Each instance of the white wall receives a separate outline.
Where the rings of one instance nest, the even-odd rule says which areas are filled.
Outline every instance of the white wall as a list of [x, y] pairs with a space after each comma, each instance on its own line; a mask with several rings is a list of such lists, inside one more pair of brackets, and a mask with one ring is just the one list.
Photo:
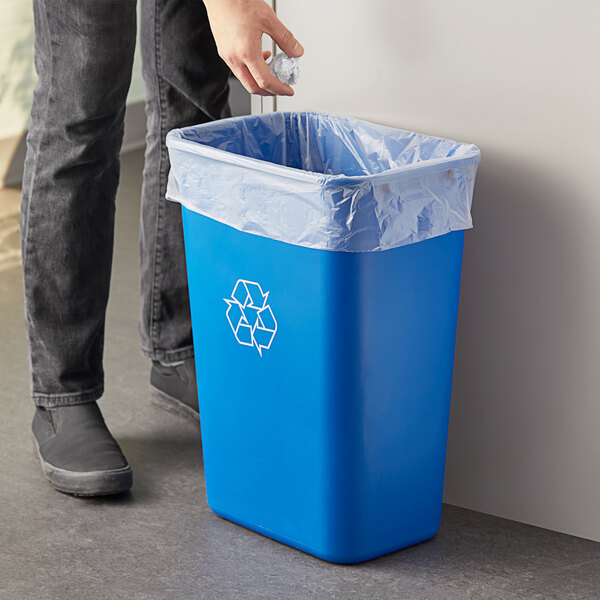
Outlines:
[[560, 0], [455, 0], [451, 3], [431, 0], [328, 0], [277, 0], [278, 14], [305, 46], [306, 54], [295, 98], [278, 100], [279, 110], [306, 109], [350, 115], [479, 144], [483, 159], [474, 198], [474, 230], [468, 234], [465, 253], [447, 470], [446, 497], [447, 502], [600, 541], [600, 41], [600, 3], [593, 0], [568, 1]]

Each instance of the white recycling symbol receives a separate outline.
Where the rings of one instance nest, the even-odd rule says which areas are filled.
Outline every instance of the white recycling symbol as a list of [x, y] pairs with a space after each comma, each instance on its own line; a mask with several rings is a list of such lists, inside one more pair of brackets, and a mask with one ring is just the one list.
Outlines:
[[228, 306], [226, 316], [238, 343], [245, 346], [254, 346], [262, 358], [263, 350], [269, 349], [277, 331], [277, 323], [268, 302], [269, 292], [264, 293], [259, 283], [240, 279], [236, 283], [230, 298], [223, 299]]

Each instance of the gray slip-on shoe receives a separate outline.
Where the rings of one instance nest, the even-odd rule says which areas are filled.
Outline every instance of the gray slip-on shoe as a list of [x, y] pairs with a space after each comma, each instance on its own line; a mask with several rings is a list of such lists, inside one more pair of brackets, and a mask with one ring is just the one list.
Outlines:
[[153, 401], [158, 406], [195, 422], [199, 423], [198, 399], [194, 358], [192, 357], [174, 365], [166, 366], [157, 361], [153, 361], [150, 378], [150, 387]]
[[62, 492], [79, 496], [96, 496], [123, 493], [132, 487], [132, 471], [118, 444], [109, 432], [96, 401], [92, 403], [46, 409], [37, 406], [32, 425], [35, 447], [39, 457], [44, 475], [53, 487]]

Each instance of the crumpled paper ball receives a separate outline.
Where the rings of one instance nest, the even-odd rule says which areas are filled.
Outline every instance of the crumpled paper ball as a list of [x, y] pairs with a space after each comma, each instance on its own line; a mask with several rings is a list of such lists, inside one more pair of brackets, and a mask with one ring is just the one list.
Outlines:
[[297, 83], [299, 76], [299, 66], [300, 58], [291, 57], [284, 53], [280, 52], [275, 55], [268, 63], [272, 73], [276, 77], [283, 83], [292, 86]]

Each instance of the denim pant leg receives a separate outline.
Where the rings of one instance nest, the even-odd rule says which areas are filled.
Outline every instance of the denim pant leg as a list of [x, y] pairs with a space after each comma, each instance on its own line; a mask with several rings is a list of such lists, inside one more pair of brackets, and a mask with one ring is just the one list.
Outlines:
[[166, 185], [169, 166], [165, 137], [170, 129], [230, 116], [228, 103], [229, 89], [228, 83], [229, 69], [218, 55], [203, 2], [199, 0], [143, 0], [141, 4], [141, 35], [142, 69], [147, 92], [146, 107], [148, 128], [142, 196], [140, 234], [141, 278], [141, 310], [139, 328], [143, 355], [165, 362], [174, 362], [193, 355], [192, 336], [180, 206], [165, 199]]
[[122, 141], [125, 103], [130, 82], [136, 32], [136, 0], [34, 0], [35, 32], [35, 63], [39, 78], [35, 89], [23, 184], [21, 223], [26, 326], [28, 335], [33, 400], [38, 405], [48, 407], [89, 402], [101, 397], [103, 390], [103, 370], [102, 363], [105, 315], [111, 270], [116, 189], [119, 177], [119, 152]]

